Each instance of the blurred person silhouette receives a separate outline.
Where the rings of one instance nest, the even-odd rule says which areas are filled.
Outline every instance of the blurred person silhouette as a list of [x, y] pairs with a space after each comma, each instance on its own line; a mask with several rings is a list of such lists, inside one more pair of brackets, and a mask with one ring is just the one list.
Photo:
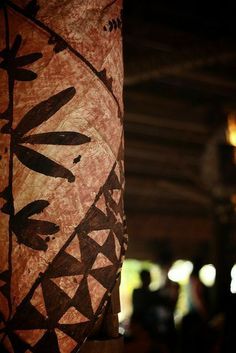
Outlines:
[[150, 310], [152, 303], [152, 293], [150, 289], [149, 288], [151, 281], [151, 276], [150, 271], [146, 270], [142, 270], [140, 273], [141, 287], [139, 288], [134, 289], [132, 296], [133, 314], [136, 319], [136, 321], [138, 320], [142, 326], [146, 329], [149, 329], [149, 318]]
[[151, 317], [152, 315], [151, 334], [154, 341], [155, 351], [159, 353], [171, 353], [176, 352], [177, 340], [177, 336], [175, 324], [174, 319], [174, 314], [179, 294], [179, 284], [172, 281], [168, 279], [167, 275], [168, 271], [166, 273], [166, 278], [163, 286], [156, 291], [152, 292], [152, 302]]
[[142, 270], [139, 274], [141, 282], [141, 286], [133, 290], [132, 298], [133, 312], [130, 319], [129, 324], [128, 330], [125, 335], [124, 340], [124, 353], [131, 353], [135, 352], [146, 353], [152, 353], [152, 343], [150, 333], [150, 317], [149, 319], [152, 298], [151, 293], [149, 286], [151, 282], [151, 276], [150, 271], [146, 270]]
[[133, 314], [130, 321], [130, 337], [133, 341], [133, 346], [135, 337], [134, 333], [139, 329], [138, 339], [139, 341], [146, 336], [149, 343], [151, 342], [151, 353], [174, 353], [175, 351], [177, 338], [174, 320], [174, 313], [179, 293], [179, 285], [176, 283], [169, 280], [167, 276], [168, 270], [165, 271], [165, 281], [161, 288], [155, 291], [151, 291], [149, 288], [151, 281], [151, 276], [149, 270], [142, 270], [140, 273], [141, 287], [134, 290], [132, 298], [133, 306]]
[[206, 353], [210, 352], [211, 342], [211, 333], [209, 325], [210, 314], [208, 296], [208, 291], [206, 286], [200, 281], [199, 276], [199, 272], [202, 266], [201, 260], [196, 259], [193, 264], [193, 270], [190, 276], [189, 281], [188, 291], [189, 301], [189, 312], [183, 317], [181, 327], [181, 352], [184, 353], [198, 353], [196, 352]]

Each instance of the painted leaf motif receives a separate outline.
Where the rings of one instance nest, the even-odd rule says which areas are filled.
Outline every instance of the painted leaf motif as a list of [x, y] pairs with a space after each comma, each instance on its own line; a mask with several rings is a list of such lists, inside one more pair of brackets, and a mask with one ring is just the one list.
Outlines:
[[21, 45], [22, 39], [21, 35], [18, 34], [15, 39], [11, 49], [11, 54], [15, 57]]
[[45, 175], [55, 177], [59, 177], [67, 179], [69, 182], [73, 182], [75, 180], [75, 176], [67, 169], [64, 167], [53, 161], [47, 157], [39, 153], [24, 146], [16, 145], [14, 151], [18, 159], [28, 168]]
[[30, 219], [28, 222], [31, 229], [33, 229], [39, 234], [43, 235], [54, 234], [58, 232], [59, 230], [59, 226], [58, 226], [54, 223], [48, 221], [44, 221], [40, 220]]
[[38, 235], [49, 235], [57, 233], [59, 231], [59, 227], [54, 223], [47, 221], [40, 220], [30, 219], [28, 217], [38, 213], [42, 212], [44, 208], [50, 204], [45, 200], [37, 200], [27, 205], [15, 215], [13, 219], [12, 228], [17, 238], [18, 242], [23, 244], [34, 249], [35, 250], [39, 250], [46, 251], [48, 246], [46, 241]]
[[19, 140], [20, 143], [43, 144], [58, 145], [80, 145], [88, 142], [92, 140], [91, 139], [85, 135], [79, 133], [73, 132], [62, 131], [60, 132], [51, 132], [38, 134], [27, 136], [24, 137]]
[[42, 54], [40, 53], [32, 53], [32, 54], [21, 56], [16, 58], [15, 61], [16, 66], [19, 67], [25, 66], [31, 64], [41, 58], [42, 58]]
[[22, 136], [32, 129], [40, 125], [51, 117], [62, 107], [72, 99], [76, 92], [75, 87], [70, 87], [52, 96], [48, 99], [41, 102], [35, 106], [29, 111], [26, 113], [16, 128], [15, 132], [18, 136]]
[[37, 74], [30, 70], [24, 69], [16, 69], [14, 74], [14, 78], [19, 81], [31, 81], [37, 78]]
[[22, 244], [23, 244], [35, 250], [40, 250], [45, 251], [47, 250], [48, 246], [45, 240], [43, 239], [38, 235], [29, 227], [29, 229], [28, 230], [26, 223], [24, 229], [18, 229], [13, 227], [13, 230], [16, 236], [19, 243]]
[[13, 229], [13, 230], [17, 238], [18, 242], [23, 244], [36, 250], [41, 250], [46, 251], [48, 247], [47, 243], [44, 239], [39, 236], [39, 234], [44, 235], [50, 235], [55, 233], [58, 232], [59, 228], [54, 224], [50, 222], [34, 220], [26, 220], [26, 221], [19, 224], [15, 226], [14, 224]]
[[25, 219], [35, 214], [39, 214], [40, 213], [48, 206], [49, 206], [49, 202], [46, 200], [37, 200], [28, 204], [18, 212], [16, 216], [20, 218], [24, 218]]

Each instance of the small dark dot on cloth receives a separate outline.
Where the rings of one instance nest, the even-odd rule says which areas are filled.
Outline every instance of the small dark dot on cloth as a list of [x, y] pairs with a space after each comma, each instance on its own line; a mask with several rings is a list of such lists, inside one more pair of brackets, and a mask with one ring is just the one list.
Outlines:
[[74, 164], [79, 162], [81, 159], [81, 155], [80, 155], [74, 159], [73, 162]]

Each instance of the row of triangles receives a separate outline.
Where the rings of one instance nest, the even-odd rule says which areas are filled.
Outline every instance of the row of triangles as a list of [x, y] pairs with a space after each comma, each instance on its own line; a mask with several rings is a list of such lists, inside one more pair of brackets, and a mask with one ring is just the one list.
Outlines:
[[56, 353], [67, 353], [72, 351], [77, 345], [76, 340], [58, 328], [50, 330], [43, 329], [27, 330], [17, 330], [13, 332], [8, 336], [3, 339], [4, 346], [8, 349], [9, 353], [15, 353], [13, 352], [22, 353], [51, 353], [52, 351]]
[[[51, 353], [52, 347], [55, 353], [67, 353], [72, 351], [77, 345], [82, 343], [84, 336], [98, 312], [103, 305], [104, 297], [114, 281], [119, 262], [122, 238], [121, 227], [115, 219], [119, 213], [121, 193], [119, 178], [113, 169], [102, 192], [91, 209], [92, 217], [85, 218], [82, 223], [85, 227], [87, 233], [78, 231], [68, 245], [62, 248], [51, 263], [42, 279], [35, 289], [32, 296], [21, 304], [11, 322], [12, 331], [18, 338], [18, 348], [14, 347], [14, 351], [18, 353]], [[19, 340], [23, 341], [24, 349], [20, 347]], [[111, 216], [111, 211], [116, 213]], [[71, 346], [70, 351], [67, 346]]]

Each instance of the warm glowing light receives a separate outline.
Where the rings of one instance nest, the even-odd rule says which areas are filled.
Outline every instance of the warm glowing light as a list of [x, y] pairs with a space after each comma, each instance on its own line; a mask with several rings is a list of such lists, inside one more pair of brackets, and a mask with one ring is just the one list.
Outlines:
[[206, 264], [208, 265], [204, 265], [199, 272], [199, 277], [201, 281], [205, 286], [210, 287], [214, 285], [215, 281], [216, 274], [216, 270], [214, 266], [211, 264]]
[[232, 279], [230, 288], [231, 292], [231, 293], [235, 294], [236, 292], [236, 278]]
[[231, 272], [231, 276], [233, 278], [231, 279], [236, 278], [236, 264], [232, 267]]
[[192, 262], [188, 261], [180, 260], [178, 260], [174, 262], [171, 268], [168, 273], [168, 278], [171, 280], [175, 282], [182, 283], [186, 283], [193, 269], [193, 265]]
[[230, 113], [228, 116], [228, 126], [226, 134], [227, 139], [228, 143], [236, 147], [236, 113]]
[[235, 264], [232, 269], [231, 272], [231, 279], [232, 277], [231, 284], [231, 289], [230, 287], [231, 293], [236, 293], [236, 264]]

